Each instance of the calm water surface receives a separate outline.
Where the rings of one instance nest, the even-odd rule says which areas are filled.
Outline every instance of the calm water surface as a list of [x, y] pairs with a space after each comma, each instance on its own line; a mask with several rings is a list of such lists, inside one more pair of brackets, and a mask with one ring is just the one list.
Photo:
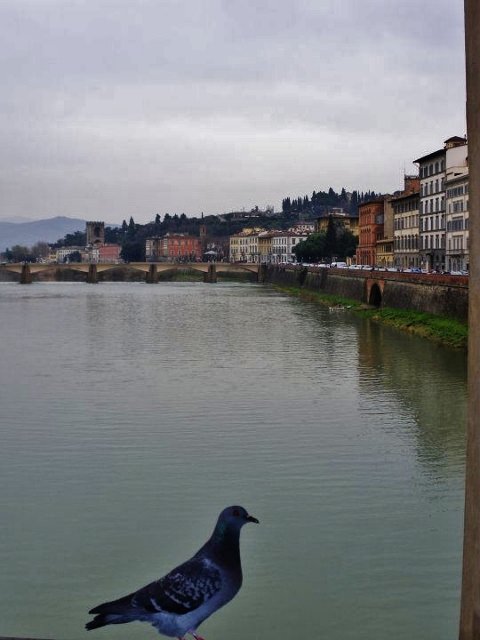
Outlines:
[[[1, 341], [0, 430], [0, 635], [47, 637], [64, 640], [88, 637], [83, 628], [89, 607], [145, 585], [191, 555], [209, 535], [219, 511], [228, 504], [241, 503], [262, 522], [242, 530], [244, 586], [236, 599], [200, 628], [208, 640], [326, 638], [330, 640], [415, 639], [447, 640], [456, 637], [460, 576], [466, 389], [466, 356], [341, 313], [335, 313], [252, 284], [54, 284], [0, 284]], [[158, 637], [149, 625], [135, 623], [96, 631], [88, 638], [135, 640]]]

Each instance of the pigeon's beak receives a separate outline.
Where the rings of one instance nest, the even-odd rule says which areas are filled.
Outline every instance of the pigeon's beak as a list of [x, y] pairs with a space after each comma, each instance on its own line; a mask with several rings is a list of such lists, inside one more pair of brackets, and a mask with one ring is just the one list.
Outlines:
[[258, 523], [259, 523], [259, 520], [256, 518], [250, 515], [248, 515], [247, 518], [247, 522]]

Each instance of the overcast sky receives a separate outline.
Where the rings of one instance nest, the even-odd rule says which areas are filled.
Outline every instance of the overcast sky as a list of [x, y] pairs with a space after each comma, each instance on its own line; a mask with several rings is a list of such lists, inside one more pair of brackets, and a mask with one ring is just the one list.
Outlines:
[[465, 134], [465, 102], [463, 4], [462, 0], [163, 0], [0, 0], [0, 218], [41, 218], [62, 215], [117, 222], [132, 215], [136, 222], [147, 222], [157, 213], [211, 214], [272, 204], [279, 209], [283, 197], [302, 195], [330, 187], [390, 192], [401, 188], [404, 170], [414, 172], [413, 159], [441, 147], [448, 136]]

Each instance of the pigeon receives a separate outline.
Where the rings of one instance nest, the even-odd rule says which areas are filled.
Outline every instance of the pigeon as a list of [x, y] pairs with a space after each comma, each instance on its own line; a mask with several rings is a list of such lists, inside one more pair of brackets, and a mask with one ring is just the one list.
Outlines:
[[190, 634], [196, 640], [203, 640], [196, 632], [199, 625], [236, 595], [242, 585], [242, 575], [239, 540], [241, 527], [247, 523], [258, 523], [259, 521], [240, 506], [232, 506], [224, 509], [220, 514], [212, 535], [193, 557], [171, 571], [163, 577], [130, 594], [113, 601], [101, 604], [88, 611], [96, 617], [86, 624], [86, 629], [91, 630], [111, 624], [127, 623], [133, 621], [149, 622], [160, 634], [180, 640], [185, 640], [185, 635]]

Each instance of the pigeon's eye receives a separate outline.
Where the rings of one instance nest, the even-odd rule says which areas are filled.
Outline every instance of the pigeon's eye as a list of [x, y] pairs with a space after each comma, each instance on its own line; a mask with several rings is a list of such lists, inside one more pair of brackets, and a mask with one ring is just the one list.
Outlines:
[[240, 513], [238, 509], [234, 509], [233, 512], [233, 516], [238, 517], [240, 516]]

